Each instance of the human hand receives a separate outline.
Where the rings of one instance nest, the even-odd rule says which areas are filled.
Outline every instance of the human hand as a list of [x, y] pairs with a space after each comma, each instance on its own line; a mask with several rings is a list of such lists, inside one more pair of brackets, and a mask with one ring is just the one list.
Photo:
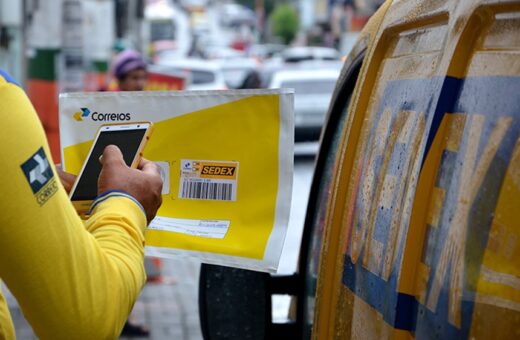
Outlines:
[[111, 190], [121, 190], [126, 192], [136, 199], [143, 207], [146, 213], [148, 223], [155, 217], [156, 213], [162, 202], [162, 198], [161, 194], [163, 182], [157, 165], [149, 160], [142, 158], [137, 169], [133, 169], [127, 166], [120, 150], [117, 146], [112, 145], [108, 145], [104, 150], [103, 154], [100, 160], [102, 167], [98, 181], [98, 195]]
[[56, 169], [60, 180], [67, 193], [70, 193], [71, 189], [75, 182], [77, 176], [74, 175], [66, 172], [62, 170], [61, 165], [62, 164], [56, 164]]

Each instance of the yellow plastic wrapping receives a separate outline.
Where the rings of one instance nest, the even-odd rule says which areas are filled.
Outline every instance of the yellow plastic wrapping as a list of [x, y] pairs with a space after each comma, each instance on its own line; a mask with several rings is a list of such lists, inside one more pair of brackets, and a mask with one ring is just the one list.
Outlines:
[[292, 184], [293, 160], [293, 93], [288, 90], [243, 90], [239, 91], [157, 92], [78, 93], [60, 95], [60, 134], [63, 164], [66, 171], [75, 174], [79, 172], [97, 129], [101, 124], [133, 121], [153, 121], [155, 130], [144, 152], [145, 157], [156, 162], [160, 166], [165, 184], [163, 191], [163, 205], [146, 231], [146, 251], [148, 255], [163, 257], [186, 255], [198, 257], [205, 262], [264, 271], [276, 272], [288, 224]]

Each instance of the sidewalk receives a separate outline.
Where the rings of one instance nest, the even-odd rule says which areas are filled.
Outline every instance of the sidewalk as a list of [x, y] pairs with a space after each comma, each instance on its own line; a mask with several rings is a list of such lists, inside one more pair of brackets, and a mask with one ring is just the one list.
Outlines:
[[[198, 315], [198, 282], [200, 263], [192, 259], [177, 258], [179, 259], [163, 259], [163, 279], [161, 283], [148, 283], [143, 290], [131, 313], [131, 321], [146, 325], [151, 331], [150, 337], [145, 339], [160, 340], [170, 339], [189, 340], [197, 340], [202, 339]], [[2, 287], [12, 315], [18, 340], [29, 340], [36, 339], [30, 327], [24, 318], [16, 301], [5, 287]], [[122, 337], [119, 339], [139, 339]]]

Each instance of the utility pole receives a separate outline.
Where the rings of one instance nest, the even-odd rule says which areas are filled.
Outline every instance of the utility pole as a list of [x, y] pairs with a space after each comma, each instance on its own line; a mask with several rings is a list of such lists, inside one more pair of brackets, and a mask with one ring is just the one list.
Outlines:
[[24, 79], [24, 67], [23, 63], [24, 55], [23, 43], [24, 39], [23, 34], [23, 28], [24, 22], [23, 17], [23, 3], [19, 1], [4, 0], [0, 0], [0, 67], [9, 73], [22, 84]]
[[82, 91], [84, 87], [84, 72], [83, 49], [83, 26], [82, 5], [79, 0], [64, 0], [62, 4], [62, 49], [60, 57], [59, 78], [59, 88], [60, 92], [75, 92]]
[[255, 0], [255, 10], [257, 22], [256, 23], [257, 32], [258, 32], [260, 40], [263, 40], [264, 32], [264, 25], [265, 7], [264, 0]]
[[48, 138], [54, 160], [59, 162], [59, 147], [58, 106], [59, 82], [59, 66], [62, 43], [61, 31], [62, 27], [62, 8], [63, 0], [47, 0], [45, 1], [28, 1], [30, 20], [27, 27], [27, 80], [26, 85], [28, 95], [39, 116]]

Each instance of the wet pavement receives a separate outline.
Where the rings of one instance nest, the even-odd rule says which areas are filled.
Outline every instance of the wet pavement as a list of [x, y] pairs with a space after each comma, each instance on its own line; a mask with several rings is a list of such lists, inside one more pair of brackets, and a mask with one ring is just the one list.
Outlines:
[[[146, 284], [135, 305], [130, 317], [131, 322], [147, 326], [151, 331], [150, 337], [145, 339], [163, 339], [197, 340], [202, 339], [198, 315], [198, 280], [200, 263], [193, 259], [179, 258], [162, 260], [162, 278], [160, 282]], [[28, 340], [37, 339], [31, 329], [14, 298], [4, 286], [3, 291], [6, 297], [16, 330], [18, 340]], [[125, 337], [119, 339], [131, 339]]]
[[157, 283], [147, 283], [134, 307], [130, 317], [131, 321], [146, 325], [151, 331], [149, 339], [175, 339], [194, 340], [202, 339], [198, 314], [198, 284], [200, 261], [188, 258], [180, 258], [176, 259], [162, 259], [162, 274], [161, 281]]

